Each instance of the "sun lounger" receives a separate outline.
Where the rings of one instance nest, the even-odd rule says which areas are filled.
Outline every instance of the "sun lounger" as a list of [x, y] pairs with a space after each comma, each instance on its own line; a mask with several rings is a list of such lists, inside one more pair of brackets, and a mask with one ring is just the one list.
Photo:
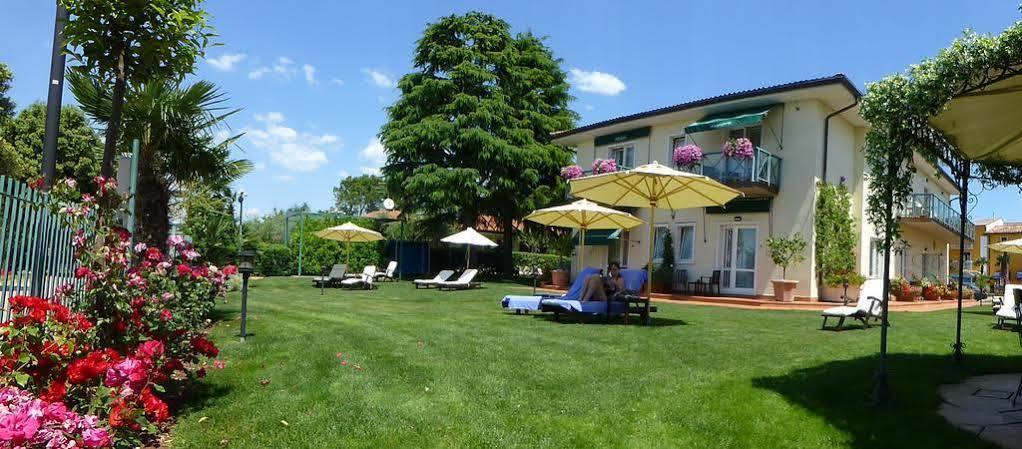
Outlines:
[[883, 300], [881, 299], [883, 287], [883, 279], [871, 279], [864, 282], [861, 287], [858, 300], [855, 306], [840, 306], [826, 309], [821, 312], [823, 319], [823, 323], [821, 329], [826, 329], [828, 318], [838, 318], [839, 322], [834, 329], [840, 331], [843, 327], [844, 321], [849, 318], [862, 322], [864, 327], [868, 328], [870, 318], [879, 321], [882, 317], [882, 312]]
[[364, 269], [359, 278], [351, 278], [341, 281], [340, 285], [345, 288], [357, 288], [370, 289], [374, 288], [374, 283], [376, 272], [376, 267], [373, 265], [367, 265]]
[[445, 290], [468, 289], [477, 287], [481, 284], [473, 280], [478, 273], [478, 269], [468, 269], [461, 274], [457, 280], [453, 281], [442, 281], [437, 283], [436, 285], [439, 290]]
[[436, 286], [439, 282], [446, 281], [454, 274], [454, 270], [441, 270], [434, 278], [428, 279], [418, 279], [412, 280], [416, 288], [428, 288]]
[[541, 310], [541, 303], [545, 300], [555, 299], [570, 300], [578, 300], [587, 279], [594, 274], [598, 274], [600, 270], [590, 267], [586, 267], [579, 273], [574, 282], [564, 294], [560, 295], [507, 295], [502, 299], [501, 304], [503, 308], [519, 313]]
[[335, 285], [341, 282], [345, 278], [345, 274], [347, 270], [347, 264], [334, 264], [327, 276], [321, 276], [313, 277], [313, 284], [316, 286]]
[[375, 275], [375, 280], [380, 281], [387, 280], [392, 281], [396, 281], [395, 275], [398, 265], [397, 261], [390, 261], [385, 271], [383, 272], [377, 272]]
[[1002, 303], [999, 309], [994, 313], [997, 320], [997, 327], [1002, 328], [1006, 322], [1012, 322], [1017, 326], [1022, 325], [1022, 314], [1020, 314], [1020, 301], [1022, 301], [1020, 291], [1022, 285], [1016, 284], [1006, 284]]
[[[539, 306], [541, 311], [554, 313], [555, 320], [559, 320], [561, 314], [570, 314], [586, 316], [608, 316], [625, 315], [627, 320], [627, 314], [637, 314], [641, 316], [642, 322], [648, 324], [650, 320], [643, 303], [649, 299], [642, 297], [643, 287], [647, 279], [646, 270], [631, 269], [620, 271], [624, 282], [624, 290], [609, 301], [583, 301], [576, 299], [544, 299]], [[648, 312], [657, 312], [657, 307], [651, 306]], [[637, 308], [631, 305], [638, 303]]]

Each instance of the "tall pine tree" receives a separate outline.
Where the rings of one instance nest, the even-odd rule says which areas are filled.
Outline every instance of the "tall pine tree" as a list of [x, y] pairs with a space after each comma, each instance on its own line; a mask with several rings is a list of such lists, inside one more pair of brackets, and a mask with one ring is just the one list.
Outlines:
[[550, 143], [550, 132], [572, 128], [577, 115], [567, 107], [572, 98], [560, 62], [537, 36], [527, 33], [512, 35], [509, 23], [487, 14], [471, 12], [463, 16], [451, 15], [429, 25], [417, 45], [414, 58], [415, 71], [404, 76], [398, 84], [402, 96], [388, 110], [389, 120], [379, 134], [388, 152], [388, 163], [382, 170], [390, 193], [398, 198], [403, 209], [415, 211], [434, 224], [457, 221], [471, 226], [480, 214], [495, 215], [504, 229], [504, 269], [510, 269], [513, 221], [563, 195], [563, 184], [558, 175], [561, 167], [570, 163], [573, 154], [564, 147]]

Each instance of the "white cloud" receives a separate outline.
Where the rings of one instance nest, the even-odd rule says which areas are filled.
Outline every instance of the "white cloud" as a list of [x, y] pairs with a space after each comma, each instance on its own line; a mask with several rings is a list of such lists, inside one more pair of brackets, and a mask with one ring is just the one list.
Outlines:
[[367, 161], [374, 166], [377, 167], [384, 165], [387, 160], [386, 150], [382, 144], [379, 138], [373, 138], [367, 145], [360, 150], [359, 155], [360, 159]]
[[344, 81], [342, 79], [338, 78], [334, 77], [336, 78], [331, 78], [330, 83], [336, 85], [341, 86], [339, 85], [344, 85]]
[[249, 209], [246, 209], [244, 213], [245, 216], [249, 218], [257, 218], [261, 216], [262, 215], [262, 211], [258, 208], [253, 208]]
[[[338, 136], [326, 133], [318, 134], [307, 132], [301, 132], [291, 127], [285, 125], [286, 118], [281, 112], [268, 112], [264, 114], [256, 114], [255, 119], [259, 124], [244, 128], [246, 138], [255, 147], [266, 151], [273, 162], [288, 171], [295, 172], [313, 172], [328, 162], [327, 152], [338, 149], [344, 144]], [[288, 174], [282, 174], [276, 177], [277, 181], [286, 182], [295, 179]]]
[[360, 166], [360, 170], [363, 174], [370, 175], [379, 175], [382, 173], [381, 172], [380, 168], [376, 168], [372, 167], [362, 166], [361, 168]]
[[248, 78], [253, 80], [257, 80], [262, 78], [267, 74], [271, 72], [271, 69], [267, 67], [260, 67], [250, 71], [248, 74]]
[[265, 170], [266, 168], [266, 163], [261, 161], [259, 162], [255, 162], [253, 165], [253, 172], [260, 172]]
[[569, 71], [569, 82], [581, 91], [602, 95], [615, 96], [626, 89], [626, 85], [618, 78], [612, 74], [596, 71], [588, 71], [572, 67]]
[[341, 178], [346, 178], [350, 176], [350, 173], [346, 170], [341, 170], [338, 172], [338, 176]]
[[295, 180], [294, 176], [287, 174], [278, 174], [280, 175], [275, 175], [273, 176], [274, 180], [284, 183], [289, 183]]
[[289, 58], [284, 56], [279, 56], [281, 57], [278, 57], [277, 61], [279, 65], [289, 65], [294, 63], [294, 61], [293, 60]]
[[385, 88], [391, 88], [396, 87], [396, 82], [393, 76], [386, 72], [378, 69], [363, 68], [362, 72], [368, 76], [370, 82], [378, 87]]
[[309, 64], [304, 64], [302, 67], [306, 81], [310, 85], [314, 85], [319, 84], [315, 76], [316, 68]]
[[236, 65], [247, 57], [247, 55], [243, 53], [234, 54], [226, 53], [214, 58], [205, 60], [218, 71], [230, 71], [234, 69]]
[[[287, 57], [282, 56], [277, 58], [275, 63], [270, 66], [261, 66], [251, 70], [248, 74], [248, 78], [255, 80], [261, 79], [270, 74], [274, 74], [278, 79], [289, 80], [297, 74], [297, 70], [294, 66], [294, 61]], [[306, 70], [306, 78], [309, 79], [308, 70]], [[314, 67], [307, 65], [309, 67], [314, 71]]]

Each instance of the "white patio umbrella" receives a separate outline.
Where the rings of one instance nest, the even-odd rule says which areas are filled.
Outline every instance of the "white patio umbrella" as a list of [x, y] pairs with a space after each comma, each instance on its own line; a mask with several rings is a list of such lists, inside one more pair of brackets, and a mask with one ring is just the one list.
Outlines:
[[[571, 195], [615, 206], [648, 207], [650, 211], [649, 228], [649, 257], [647, 263], [647, 273], [651, 278], [654, 246], [654, 236], [655, 212], [657, 208], [664, 208], [673, 210], [698, 207], [722, 206], [732, 199], [744, 195], [739, 191], [705, 176], [675, 170], [655, 162], [632, 169], [577, 178], [570, 181]], [[647, 279], [647, 298], [651, 297], [651, 289], [652, 279]]]
[[456, 244], [461, 244], [466, 245], [466, 270], [469, 266], [470, 246], [493, 247], [497, 247], [498, 245], [472, 228], [473, 227], [469, 227], [462, 231], [448, 236], [441, 239], [442, 242]]
[[351, 222], [347, 222], [340, 225], [328, 228], [315, 232], [314, 235], [325, 239], [345, 242], [346, 246], [346, 264], [350, 264], [350, 244], [353, 242], [370, 242], [384, 240], [384, 236], [378, 232], [358, 226]]
[[1016, 239], [1002, 242], [992, 243], [989, 246], [989, 248], [1001, 252], [1022, 254], [1022, 238]]
[[642, 220], [626, 212], [601, 206], [586, 199], [582, 199], [571, 203], [537, 210], [527, 215], [525, 219], [545, 225], [575, 229], [580, 229], [581, 237], [580, 241], [579, 266], [583, 268], [586, 229], [629, 229], [644, 224]]

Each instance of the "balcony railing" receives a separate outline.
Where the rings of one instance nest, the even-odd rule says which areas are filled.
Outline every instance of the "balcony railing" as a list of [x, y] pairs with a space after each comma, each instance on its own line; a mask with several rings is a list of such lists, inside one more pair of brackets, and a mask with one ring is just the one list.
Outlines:
[[[955, 234], [959, 234], [961, 217], [960, 213], [938, 196], [930, 193], [919, 193], [911, 195], [902, 210], [900, 216], [907, 218], [928, 218], [940, 224]], [[970, 221], [966, 221], [965, 230], [965, 236], [969, 239], [973, 239], [975, 234], [975, 225]]]
[[728, 157], [722, 152], [704, 153], [700, 164], [688, 169], [690, 172], [699, 173], [726, 184], [751, 185], [765, 185], [775, 190], [779, 188], [782, 159], [761, 148], [756, 148], [751, 159]]

